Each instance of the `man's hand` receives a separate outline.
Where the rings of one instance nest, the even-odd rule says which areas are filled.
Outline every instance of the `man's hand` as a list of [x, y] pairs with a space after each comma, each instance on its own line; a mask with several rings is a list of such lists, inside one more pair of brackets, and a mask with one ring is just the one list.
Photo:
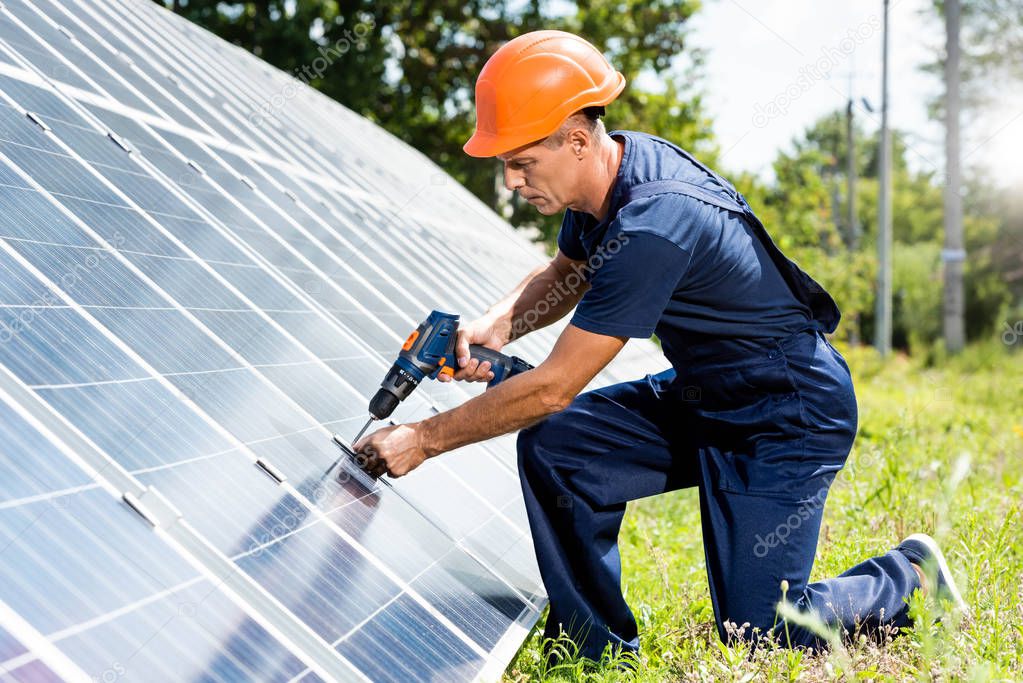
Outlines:
[[470, 358], [470, 344], [479, 344], [499, 352], [508, 341], [510, 329], [500, 329], [504, 326], [488, 316], [484, 316], [474, 321], [459, 326], [455, 350], [455, 355], [459, 368], [452, 378], [442, 373], [437, 378], [443, 382], [457, 380], [475, 382], [492, 380], [494, 376], [489, 362]]
[[[453, 377], [443, 374], [438, 375], [439, 381], [446, 382], [456, 380], [479, 382], [493, 379], [490, 364], [470, 359], [469, 344], [478, 344], [499, 352], [507, 344], [531, 331], [542, 328], [562, 318], [576, 305], [589, 286], [580, 275], [585, 267], [585, 261], [576, 261], [569, 258], [559, 250], [550, 262], [535, 269], [522, 280], [516, 288], [478, 319], [460, 326], [456, 342], [455, 352], [457, 367]], [[573, 277], [577, 280], [574, 284], [568, 280]], [[541, 313], [540, 302], [544, 305]]]
[[570, 324], [563, 331], [548, 358], [534, 369], [514, 376], [457, 407], [430, 417], [416, 424], [420, 448], [430, 457], [527, 426], [568, 406], [574, 398], [618, 353], [627, 341], [627, 337], [618, 337], [592, 333]]
[[400, 425], [383, 428], [363, 437], [353, 446], [353, 450], [367, 459], [361, 467], [373, 476], [378, 477], [386, 473], [395, 478], [405, 475], [423, 463], [427, 457], [421, 445], [420, 435], [416, 424]]

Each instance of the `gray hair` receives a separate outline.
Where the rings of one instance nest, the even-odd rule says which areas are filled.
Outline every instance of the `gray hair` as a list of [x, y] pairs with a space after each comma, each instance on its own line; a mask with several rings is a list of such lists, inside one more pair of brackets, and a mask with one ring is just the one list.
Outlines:
[[585, 109], [573, 114], [563, 123], [559, 129], [543, 140], [543, 145], [551, 149], [557, 149], [561, 147], [567, 137], [569, 131], [575, 128], [583, 128], [596, 137], [603, 136], [606, 132], [602, 119], [597, 115], [593, 115]]

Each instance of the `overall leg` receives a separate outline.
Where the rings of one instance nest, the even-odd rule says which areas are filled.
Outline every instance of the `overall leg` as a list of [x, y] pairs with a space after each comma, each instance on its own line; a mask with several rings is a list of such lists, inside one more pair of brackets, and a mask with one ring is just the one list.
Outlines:
[[719, 403], [698, 410], [701, 431], [709, 444], [701, 450], [701, 508], [711, 593], [721, 639], [727, 639], [724, 620], [740, 625], [739, 637], [753, 639], [773, 629], [783, 645], [820, 647], [823, 643], [813, 631], [794, 623], [783, 623], [777, 616], [776, 605], [782, 598], [782, 580], [788, 583], [786, 598], [797, 609], [831, 626], [851, 632], [858, 626], [903, 625], [907, 622], [905, 599], [918, 585], [917, 575], [902, 554], [894, 552], [863, 562], [836, 579], [808, 584], [828, 488], [851, 448], [856, 428], [855, 398], [846, 364], [820, 333], [806, 333], [791, 339], [726, 375]]
[[563, 628], [580, 647], [581, 655], [597, 660], [608, 643], [631, 652], [638, 649], [637, 625], [621, 591], [621, 567], [617, 540], [627, 501], [696, 484], [698, 471], [695, 459], [669, 445], [678, 440], [681, 405], [663, 390], [675, 374], [671, 371], [585, 393], [566, 409], [521, 432], [518, 439], [519, 471], [541, 575], [551, 603], [545, 637], [557, 637]]
[[[787, 623], [776, 614], [777, 603], [784, 598], [799, 612], [844, 635], [875, 631], [883, 625], [898, 627], [910, 624], [905, 600], [919, 585], [917, 576], [905, 556], [895, 550], [860, 563], [838, 577], [807, 584], [814, 558], [828, 482], [822, 480], [817, 494], [789, 498], [704, 488], [700, 495], [708, 569], [721, 639], [729, 638], [722, 622], [727, 620], [741, 627], [736, 636], [753, 640], [771, 630], [783, 646], [823, 647], [824, 641], [815, 630], [796, 623]], [[782, 581], [787, 582], [787, 593], [782, 591]]]
[[[899, 628], [910, 625], [906, 600], [920, 585], [918, 576], [903, 553], [892, 550], [885, 554], [865, 560], [836, 577], [809, 584], [801, 591], [790, 595], [789, 599], [802, 611], [812, 612], [827, 624], [845, 634], [853, 634], [857, 628], [871, 632], [883, 626]], [[808, 458], [816, 458], [822, 452], [836, 447], [835, 435], [841, 432], [842, 411], [834, 406], [835, 391], [822, 392], [817, 377], [826, 372], [844, 380], [848, 379], [848, 367], [822, 334], [818, 334], [815, 351], [807, 363], [808, 354], [792, 353], [791, 360], [800, 383], [811, 388], [803, 392], [811, 397], [806, 403], [810, 419], [825, 428], [807, 442]], [[850, 379], [846, 399], [855, 411], [855, 402]], [[804, 635], [797, 644], [812, 645], [813, 639]], [[853, 414], [853, 435], [855, 430], [855, 412]]]

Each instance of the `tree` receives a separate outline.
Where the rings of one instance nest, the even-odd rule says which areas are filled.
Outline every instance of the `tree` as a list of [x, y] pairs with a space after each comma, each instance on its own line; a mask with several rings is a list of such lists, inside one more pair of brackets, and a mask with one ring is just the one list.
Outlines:
[[[978, 321], [998, 316], [1011, 305], [1020, 309], [1023, 259], [1023, 227], [1013, 206], [1015, 190], [980, 167], [963, 168], [965, 192], [951, 194], [953, 216], [958, 214], [957, 204], [963, 203], [966, 254], [965, 299], [967, 335], [978, 330]], [[989, 116], [999, 108], [1006, 92], [1018, 92], [1023, 76], [1023, 0], [959, 0], [960, 12], [958, 24], [960, 51], [957, 71], [951, 74], [946, 68], [949, 55], [943, 50], [923, 69], [951, 81], [950, 76], [958, 74], [961, 114], [955, 120], [962, 119], [964, 133], [990, 130]], [[931, 102], [931, 113], [934, 118], [946, 118], [945, 98]], [[936, 0], [933, 4], [937, 17], [945, 17], [947, 2]], [[984, 145], [992, 140], [982, 133]]]
[[[961, 35], [962, 55], [960, 67], [964, 109], [980, 109], [997, 99], [1003, 86], [1023, 79], [1023, 60], [1019, 59], [1023, 51], [1023, 0], [961, 0]], [[940, 75], [944, 68], [944, 50], [935, 61], [922, 67], [927, 72]], [[944, 17], [945, 0], [934, 0], [933, 5], [937, 17]], [[941, 102], [935, 100], [932, 111], [937, 119], [941, 117]]]
[[[320, 50], [348, 40], [351, 47], [336, 57], [324, 75], [309, 80], [310, 84], [422, 151], [492, 207], [497, 205], [496, 176], [498, 165], [492, 160], [471, 159], [460, 150], [474, 128], [473, 93], [476, 77], [489, 55], [503, 42], [528, 31], [544, 28], [561, 29], [581, 34], [601, 49], [630, 82], [623, 96], [608, 109], [608, 126], [646, 129], [688, 147], [709, 141], [712, 132], [692, 83], [696, 83], [701, 56], [687, 46], [687, 22], [699, 5], [698, 0], [582, 0], [553, 8], [539, 0], [514, 3], [503, 0], [406, 0], [385, 3], [368, 0], [174, 0], [173, 10], [250, 51], [277, 67], [294, 73], [320, 56]], [[555, 234], [560, 220], [540, 218], [531, 208], [518, 206], [512, 222], [534, 221], [547, 241]], [[663, 91], [647, 92], [636, 84], [638, 74], [655, 73], [666, 82]], [[676, 55], [688, 56], [689, 64], [679, 64]]]
[[[841, 237], [843, 225], [834, 203], [847, 201], [836, 175], [846, 168], [848, 149], [844, 128], [844, 111], [823, 116], [792, 141], [791, 151], [780, 153], [774, 163], [775, 181], [767, 185], [748, 175], [740, 175], [735, 181], [778, 244], [827, 288], [840, 303], [844, 318], [840, 334], [866, 339], [872, 338], [875, 292], [879, 142], [876, 136], [855, 130], [858, 218], [863, 238], [856, 252], [847, 250]], [[941, 252], [943, 229], [942, 177], [936, 172], [911, 170], [906, 162], [907, 148], [901, 135], [893, 135], [892, 168], [893, 172], [894, 302], [893, 342], [896, 347], [925, 350], [941, 334]], [[999, 223], [995, 213], [1003, 195], [973, 184], [966, 203], [965, 232], [971, 259], [965, 275], [968, 335], [972, 340], [989, 333], [999, 326], [999, 316], [1014, 296], [997, 271], [1004, 256], [990, 246], [998, 241]], [[858, 335], [850, 335], [859, 324]]]

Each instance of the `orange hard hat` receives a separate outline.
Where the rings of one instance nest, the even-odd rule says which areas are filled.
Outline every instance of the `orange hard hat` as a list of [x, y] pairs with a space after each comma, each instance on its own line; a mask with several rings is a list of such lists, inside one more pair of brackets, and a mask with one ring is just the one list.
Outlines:
[[523, 34], [500, 47], [486, 62], [476, 82], [476, 130], [462, 149], [473, 157], [492, 157], [544, 138], [555, 132], [570, 115], [588, 107], [604, 106], [615, 100], [625, 87], [625, 79], [592, 44], [574, 34], [553, 30], [542, 30]]

